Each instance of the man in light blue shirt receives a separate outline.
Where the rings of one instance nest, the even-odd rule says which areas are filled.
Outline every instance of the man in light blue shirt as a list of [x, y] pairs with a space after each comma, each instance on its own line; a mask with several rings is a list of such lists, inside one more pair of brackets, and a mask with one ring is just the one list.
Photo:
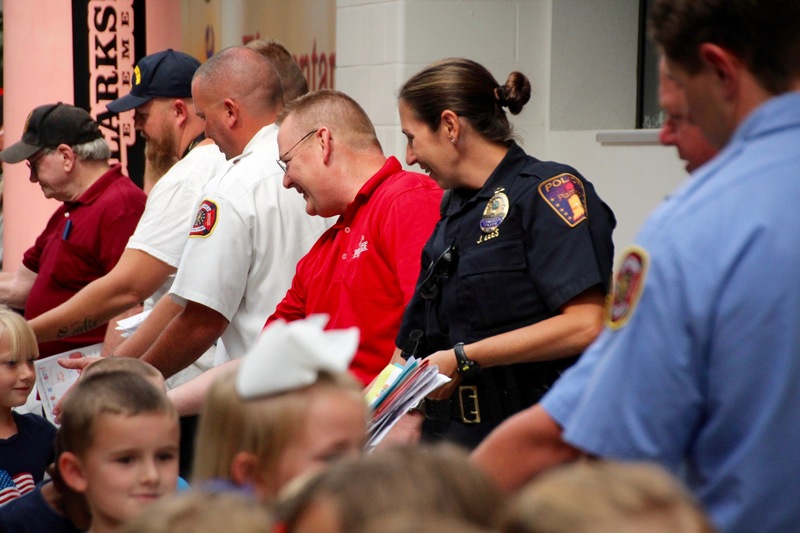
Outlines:
[[[686, 94], [690, 119], [701, 127], [706, 137], [724, 150], [654, 213], [624, 258], [607, 315], [608, 328], [531, 414], [563, 431], [563, 437], [573, 448], [543, 438], [538, 450], [556, 460], [575, 456], [579, 451], [611, 459], [656, 461], [674, 472], [685, 469], [685, 480], [720, 530], [732, 533], [794, 531], [800, 522], [800, 463], [792, 457], [800, 447], [800, 283], [795, 266], [800, 260], [800, 214], [785, 203], [800, 194], [800, 36], [800, 3], [738, 0], [656, 0], [650, 19], [652, 34], [667, 59], [667, 69]], [[477, 455], [499, 450], [496, 439]]]

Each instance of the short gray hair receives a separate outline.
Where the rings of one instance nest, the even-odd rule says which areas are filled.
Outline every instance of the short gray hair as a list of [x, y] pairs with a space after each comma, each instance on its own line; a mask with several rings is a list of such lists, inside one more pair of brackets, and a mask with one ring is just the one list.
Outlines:
[[91, 141], [72, 146], [72, 150], [81, 160], [106, 160], [110, 158], [111, 154], [110, 148], [104, 138], [100, 137]]

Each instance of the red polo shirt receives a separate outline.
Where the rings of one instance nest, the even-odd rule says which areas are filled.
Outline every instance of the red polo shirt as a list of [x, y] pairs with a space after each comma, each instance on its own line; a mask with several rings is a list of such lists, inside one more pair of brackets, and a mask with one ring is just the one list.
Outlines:
[[420, 271], [421, 251], [438, 219], [442, 190], [426, 175], [404, 171], [396, 158], [390, 157], [383, 166], [361, 189], [334, 226], [324, 233], [307, 254], [300, 261], [290, 289], [267, 323], [279, 318], [288, 321], [297, 320], [316, 313], [328, 313], [331, 317], [326, 329], [337, 329], [358, 326], [361, 332], [359, 349], [351, 365], [351, 372], [366, 385], [390, 362], [405, 305], [411, 298]]
[[[45, 229], [36, 240], [35, 244], [24, 253], [23, 264], [38, 275], [26, 302], [25, 318], [29, 320], [65, 302], [86, 285], [108, 273], [116, 264], [144, 209], [146, 196], [130, 179], [122, 174], [120, 165], [116, 165], [94, 182], [75, 202], [65, 202], [50, 218]], [[103, 341], [107, 326], [103, 325], [76, 336], [39, 344], [41, 358], [47, 356]]]

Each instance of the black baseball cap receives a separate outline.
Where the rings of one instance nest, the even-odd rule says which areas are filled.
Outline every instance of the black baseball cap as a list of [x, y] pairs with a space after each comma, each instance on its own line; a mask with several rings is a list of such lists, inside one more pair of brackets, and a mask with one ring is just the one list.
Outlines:
[[177, 98], [184, 98], [191, 97], [191, 83], [195, 72], [200, 65], [199, 61], [194, 57], [184, 53], [169, 49], [164, 51], [146, 56], [139, 61], [134, 70], [131, 89], [130, 93], [107, 104], [107, 109], [115, 113], [131, 110], [143, 104], [156, 97]]
[[102, 137], [99, 125], [86, 110], [68, 104], [60, 103], [43, 105], [34, 109], [28, 116], [24, 127], [22, 139], [4, 150], [0, 151], [0, 160], [9, 163], [17, 163], [27, 159], [43, 148], [53, 148], [61, 144], [66, 144], [72, 146], [92, 141]]

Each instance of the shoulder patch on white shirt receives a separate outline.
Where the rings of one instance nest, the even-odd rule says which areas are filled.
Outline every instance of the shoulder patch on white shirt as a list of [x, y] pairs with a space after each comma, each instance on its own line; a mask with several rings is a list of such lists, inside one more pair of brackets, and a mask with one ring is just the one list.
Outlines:
[[207, 199], [202, 201], [198, 210], [190, 232], [190, 237], [208, 237], [213, 231], [217, 221], [217, 203]]

